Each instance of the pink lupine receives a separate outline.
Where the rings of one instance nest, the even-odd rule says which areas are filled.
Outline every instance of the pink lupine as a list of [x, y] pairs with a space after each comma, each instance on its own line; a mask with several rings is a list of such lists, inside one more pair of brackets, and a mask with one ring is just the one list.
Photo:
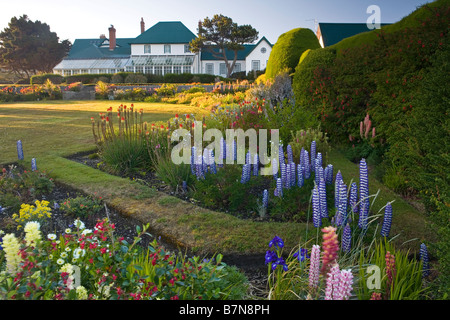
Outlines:
[[323, 274], [327, 273], [331, 264], [334, 263], [337, 257], [337, 253], [339, 249], [338, 238], [336, 232], [336, 227], [329, 226], [322, 229], [323, 235], [323, 242], [322, 263], [322, 267], [321, 271]]
[[318, 245], [313, 245], [312, 247], [310, 261], [309, 281], [309, 285], [311, 289], [317, 288], [319, 283], [320, 261], [320, 246]]
[[334, 296], [334, 300], [348, 300], [351, 295], [351, 293], [353, 289], [353, 275], [350, 269], [348, 270], [342, 270], [340, 273], [339, 283], [338, 286], [335, 291]]
[[328, 300], [336, 300], [335, 297], [339, 283], [341, 273], [339, 269], [339, 266], [336, 262], [331, 268], [329, 273], [328, 274], [326, 282], [325, 298], [323, 299]]

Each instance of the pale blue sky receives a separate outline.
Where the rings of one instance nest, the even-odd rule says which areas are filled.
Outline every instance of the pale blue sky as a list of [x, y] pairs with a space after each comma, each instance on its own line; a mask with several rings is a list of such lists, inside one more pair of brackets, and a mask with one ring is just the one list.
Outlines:
[[260, 37], [264, 36], [274, 44], [282, 33], [299, 27], [315, 29], [314, 19], [318, 22], [366, 22], [369, 16], [366, 12], [369, 5], [379, 5], [381, 12], [381, 23], [391, 23], [396, 22], [416, 9], [416, 7], [432, 1], [430, 0], [273, 0], [142, 0], [70, 0], [66, 1], [56, 0], [0, 0], [0, 30], [5, 29], [12, 17], [27, 14], [32, 21], [39, 20], [50, 25], [51, 30], [57, 33], [60, 39], [68, 39], [72, 42], [77, 38], [97, 38], [101, 34], [108, 34], [108, 27], [112, 24], [116, 28], [117, 38], [133, 38], [139, 35], [141, 16], [146, 24], [146, 30], [159, 21], [182, 21], [192, 32], [196, 33], [198, 21], [217, 13], [231, 17], [237, 24], [249, 24], [259, 31]]

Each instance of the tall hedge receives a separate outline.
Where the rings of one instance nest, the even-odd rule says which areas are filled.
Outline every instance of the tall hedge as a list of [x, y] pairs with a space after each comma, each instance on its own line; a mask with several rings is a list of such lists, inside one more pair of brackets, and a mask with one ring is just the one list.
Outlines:
[[319, 42], [316, 36], [312, 30], [305, 28], [296, 28], [280, 35], [277, 41], [273, 47], [269, 58], [266, 70], [266, 78], [269, 79], [274, 78], [277, 74], [285, 69], [290, 70], [287, 72], [293, 72], [299, 61], [301, 54], [308, 49], [313, 49], [320, 48]]

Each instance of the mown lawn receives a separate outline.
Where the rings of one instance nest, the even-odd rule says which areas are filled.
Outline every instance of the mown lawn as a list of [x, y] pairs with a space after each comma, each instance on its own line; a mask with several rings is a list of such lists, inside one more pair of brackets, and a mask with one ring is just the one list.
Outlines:
[[[150, 223], [152, 232], [181, 247], [190, 249], [199, 253], [221, 253], [262, 254], [262, 264], [267, 245], [274, 235], [282, 236], [288, 248], [293, 248], [300, 243], [304, 242], [306, 237], [315, 237], [317, 233], [305, 224], [295, 223], [263, 223], [242, 220], [229, 215], [201, 208], [183, 201], [177, 201], [159, 192], [149, 192], [150, 188], [127, 179], [119, 178], [69, 160], [64, 157], [76, 153], [95, 149], [91, 128], [91, 119], [111, 106], [114, 109], [122, 103], [129, 106], [131, 102], [107, 101], [43, 101], [41, 102], [0, 104], [0, 165], [17, 161], [16, 141], [22, 139], [25, 159], [21, 164], [30, 168], [31, 157], [37, 159], [38, 169], [48, 172], [56, 181], [88, 193], [98, 192], [110, 206], [145, 223]], [[432, 238], [432, 234], [426, 227], [426, 217], [372, 178], [370, 182], [370, 193], [375, 193], [380, 190], [373, 210], [378, 211], [389, 201], [395, 200], [393, 205], [394, 213], [392, 234], [399, 234], [398, 239], [399, 243], [408, 242], [410, 248], [417, 249], [423, 240]], [[199, 109], [185, 105], [181, 105], [135, 102], [134, 108], [143, 108], [146, 122], [166, 121], [175, 114], [196, 113]], [[330, 161], [336, 169], [341, 171], [346, 182], [352, 180], [357, 181], [358, 167], [344, 158], [340, 153], [334, 150], [330, 156]]]

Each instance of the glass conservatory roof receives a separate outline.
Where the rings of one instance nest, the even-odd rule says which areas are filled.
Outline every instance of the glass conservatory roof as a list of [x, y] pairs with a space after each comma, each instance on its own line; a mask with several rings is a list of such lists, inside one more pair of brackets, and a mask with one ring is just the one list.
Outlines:
[[136, 66], [165, 65], [192, 65], [194, 61], [194, 55], [174, 55], [170, 56], [166, 55], [162, 55], [160, 56], [132, 56], [128, 65]]

